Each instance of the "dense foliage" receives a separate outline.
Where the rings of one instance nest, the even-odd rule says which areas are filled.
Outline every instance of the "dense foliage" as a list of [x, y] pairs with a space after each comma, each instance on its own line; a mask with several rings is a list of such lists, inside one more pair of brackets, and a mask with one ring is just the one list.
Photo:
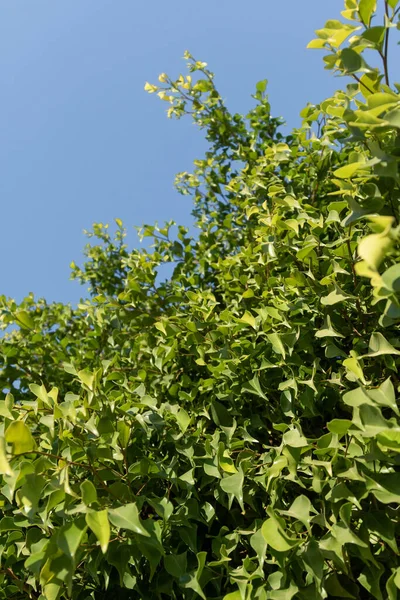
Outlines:
[[[281, 120], [271, 116], [265, 80], [256, 84], [255, 106], [245, 117], [228, 111], [205, 64], [185, 54], [190, 74], [174, 80], [162, 73], [159, 85], [145, 85], [169, 104], [169, 116], [190, 115], [205, 133], [210, 147], [204, 159], [195, 161], [195, 172], [178, 174], [177, 189], [193, 199], [196, 235], [170, 223], [164, 227], [144, 226], [141, 234], [152, 239], [152, 249], [128, 251], [121, 221], [114, 238], [105, 225], [95, 224], [84, 267], [73, 265], [73, 276], [90, 285], [91, 298], [75, 308], [28, 297], [20, 304], [1, 298], [0, 383], [5, 395], [0, 402], [0, 598], [149, 599], [271, 600], [341, 598], [397, 598], [400, 587], [400, 444], [399, 377], [400, 268], [399, 227], [400, 86], [390, 82], [388, 53], [400, 10], [400, 0], [346, 0], [341, 20], [330, 20], [309, 46], [324, 49], [326, 67], [353, 82], [319, 105], [304, 108], [302, 126], [286, 136], [280, 133]], [[168, 262], [172, 275], [163, 282], [158, 272]]]

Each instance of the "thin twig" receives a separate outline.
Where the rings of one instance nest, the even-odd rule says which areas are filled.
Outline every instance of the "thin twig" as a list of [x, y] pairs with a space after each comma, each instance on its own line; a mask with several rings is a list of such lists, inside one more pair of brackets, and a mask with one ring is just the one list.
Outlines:
[[[390, 85], [389, 81], [388, 60], [388, 48], [390, 28], [387, 28], [386, 31], [385, 36], [383, 56], [382, 55], [385, 78], [386, 85], [388, 86]], [[385, 0], [385, 15], [387, 20], [391, 20], [389, 18], [389, 11], [388, 2], [389, 1]]]
[[352, 76], [361, 86], [365, 86], [363, 87], [372, 94], [375, 92], [370, 88], [369, 87], [366, 83], [361, 81], [361, 80], [357, 75], [353, 73]]
[[10, 567], [0, 570], [0, 573], [8, 575], [8, 576], [16, 582], [17, 582], [22, 592], [22, 590], [28, 594], [29, 598], [37, 597], [37, 594], [34, 589], [30, 586], [24, 581], [19, 578]]
[[[356, 294], [356, 289], [358, 284], [356, 270], [355, 272], [355, 267], [352, 253], [350, 241], [351, 237], [351, 224], [349, 227], [349, 235], [346, 241], [347, 249], [348, 247], [349, 258], [351, 266], [354, 287], [354, 291]], [[363, 315], [359, 298], [360, 297], [356, 296], [356, 305], [359, 315]], [[357, 331], [354, 327], [354, 325], [352, 330]], [[357, 332], [360, 336], [359, 332]]]

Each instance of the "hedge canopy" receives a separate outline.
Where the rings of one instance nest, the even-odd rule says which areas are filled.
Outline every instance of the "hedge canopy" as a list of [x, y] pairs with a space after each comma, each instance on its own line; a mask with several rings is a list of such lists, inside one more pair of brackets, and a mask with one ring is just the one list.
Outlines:
[[72, 264], [72, 276], [90, 286], [90, 297], [76, 307], [27, 297], [20, 303], [1, 297], [0, 382], [4, 394], [0, 402], [0, 599], [145, 599], [273, 600], [343, 598], [397, 599], [400, 582], [399, 541], [400, 469], [399, 355], [400, 283], [399, 214], [400, 86], [390, 80], [389, 37], [397, 33], [400, 1], [346, 0], [340, 20], [329, 20], [309, 46], [323, 50], [325, 67], [344, 77], [342, 89], [318, 105], [308, 105], [302, 112], [302, 126], [288, 134], [281, 133], [281, 119], [271, 116], [265, 81], [257, 82], [253, 108], [244, 116], [228, 112], [206, 64], [185, 53], [189, 74], [173, 79], [163, 72], [158, 83], [145, 86], [167, 103], [170, 118], [189, 114], [210, 143], [204, 159], [194, 161], [194, 173], [179, 173], [176, 188], [193, 201], [194, 233], [173, 223], [143, 226], [141, 235], [152, 243], [147, 249], [128, 251], [123, 224], [117, 218], [115, 234], [104, 224], [94, 224], [83, 267]]

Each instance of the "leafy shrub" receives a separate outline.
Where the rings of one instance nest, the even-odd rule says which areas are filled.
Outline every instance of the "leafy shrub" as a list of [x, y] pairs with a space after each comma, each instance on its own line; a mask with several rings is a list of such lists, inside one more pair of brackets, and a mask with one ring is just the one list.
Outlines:
[[[303, 125], [287, 136], [279, 132], [281, 120], [271, 116], [265, 81], [256, 84], [255, 107], [244, 117], [227, 111], [206, 64], [185, 53], [190, 75], [173, 80], [162, 73], [159, 85], [145, 85], [169, 104], [169, 117], [190, 114], [209, 140], [209, 150], [192, 173], [179, 173], [177, 188], [193, 199], [197, 233], [193, 238], [185, 228], [145, 226], [140, 233], [154, 242], [151, 249], [128, 252], [120, 220], [114, 238], [103, 224], [94, 225], [95, 244], [86, 247], [87, 263], [81, 268], [73, 264], [73, 276], [90, 285], [91, 299], [74, 308], [28, 297], [20, 304], [1, 298], [2, 329], [15, 325], [0, 342], [0, 382], [7, 394], [0, 404], [1, 428], [0, 598], [187, 599], [259, 600], [345, 598], [397, 598], [400, 581], [398, 541], [400, 489], [400, 419], [398, 389], [400, 298], [399, 226], [400, 84], [389, 85], [388, 38], [400, 11], [398, 0], [386, 0], [383, 25], [376, 25], [375, 0], [345, 0], [344, 21], [329, 21], [309, 46], [326, 50], [325, 66], [353, 82], [317, 106], [308, 106], [302, 111]], [[171, 264], [172, 275], [164, 282], [156, 275], [163, 264]], [[366, 64], [376, 55], [383, 67]]]

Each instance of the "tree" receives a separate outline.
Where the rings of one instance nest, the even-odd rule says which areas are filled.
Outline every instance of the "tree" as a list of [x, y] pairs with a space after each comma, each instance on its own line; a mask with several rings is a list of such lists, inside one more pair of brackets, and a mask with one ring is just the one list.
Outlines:
[[[397, 598], [400, 581], [398, 553], [400, 485], [399, 339], [400, 303], [399, 221], [400, 85], [391, 83], [388, 58], [389, 36], [397, 27], [399, 0], [385, 0], [383, 25], [373, 0], [346, 0], [343, 21], [330, 20], [309, 46], [325, 50], [325, 67], [353, 81], [321, 104], [303, 109], [303, 125], [287, 136], [279, 132], [281, 120], [271, 116], [265, 80], [256, 84], [255, 105], [245, 117], [228, 112], [206, 64], [185, 53], [189, 74], [174, 80], [162, 73], [159, 85], [145, 85], [169, 104], [168, 116], [190, 115], [206, 135], [210, 148], [193, 172], [178, 174], [177, 189], [193, 198], [197, 235], [191, 237], [185, 227], [144, 225], [141, 235], [152, 239], [152, 249], [129, 252], [124, 242], [125, 231], [120, 220], [114, 238], [106, 225], [95, 224], [84, 267], [72, 266], [72, 275], [90, 286], [91, 297], [75, 308], [28, 297], [20, 304], [2, 297], [1, 320], [5, 333], [0, 342], [0, 381], [6, 397], [0, 401], [0, 502], [0, 598], [147, 599], [212, 599], [235, 600], [353, 598]], [[160, 266], [169, 263], [173, 274], [163, 282], [157, 275]]]

